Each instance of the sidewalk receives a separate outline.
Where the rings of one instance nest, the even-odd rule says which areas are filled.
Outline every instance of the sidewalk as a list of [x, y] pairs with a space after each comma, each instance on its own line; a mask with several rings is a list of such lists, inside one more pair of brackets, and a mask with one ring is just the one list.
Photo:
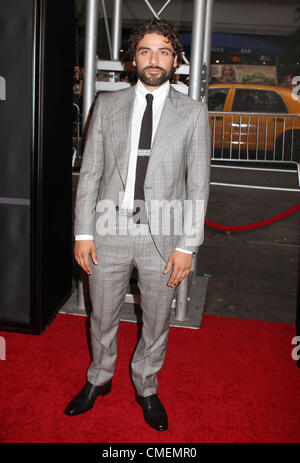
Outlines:
[[[197, 274], [201, 275], [206, 274], [209, 278], [205, 307], [205, 314], [262, 320], [294, 323], [296, 315], [297, 291], [299, 264], [300, 228], [300, 210], [283, 220], [259, 229], [239, 232], [225, 232], [206, 226], [205, 242], [198, 252]], [[283, 191], [212, 185], [206, 219], [224, 225], [245, 225], [264, 220], [283, 212], [300, 202], [300, 190], [290, 191]], [[248, 170], [242, 173], [239, 169], [226, 169], [226, 177], [220, 175], [220, 169], [212, 168], [212, 181], [226, 182], [240, 184], [245, 177], [249, 185], [276, 185], [276, 177], [281, 176], [277, 182], [278, 186], [290, 188], [297, 186], [296, 175], [287, 179], [287, 173], [266, 172], [266, 178], [262, 181], [262, 172]]]

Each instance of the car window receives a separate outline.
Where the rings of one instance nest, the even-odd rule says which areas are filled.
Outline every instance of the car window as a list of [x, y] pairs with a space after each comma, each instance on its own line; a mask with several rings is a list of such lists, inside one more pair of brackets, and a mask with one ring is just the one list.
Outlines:
[[223, 111], [224, 106], [229, 89], [227, 88], [211, 88], [213, 89], [209, 89], [208, 96], [208, 110], [211, 111]]
[[286, 106], [281, 97], [277, 93], [273, 91], [253, 89], [236, 89], [232, 109], [232, 111], [241, 112], [250, 112], [273, 113], [288, 113]]

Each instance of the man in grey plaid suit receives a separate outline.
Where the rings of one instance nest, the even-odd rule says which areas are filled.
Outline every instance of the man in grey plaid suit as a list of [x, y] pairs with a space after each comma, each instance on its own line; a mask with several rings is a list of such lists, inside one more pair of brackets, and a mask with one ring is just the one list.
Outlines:
[[[150, 20], [137, 28], [130, 36], [128, 54], [137, 70], [138, 81], [136, 86], [119, 91], [100, 94], [95, 104], [84, 153], [77, 193], [75, 216], [75, 259], [89, 276], [90, 294], [92, 304], [91, 325], [91, 341], [93, 358], [87, 373], [87, 381], [84, 387], [64, 411], [69, 417], [85, 412], [93, 406], [96, 398], [110, 392], [117, 354], [117, 334], [120, 313], [133, 267], [137, 268], [143, 318], [142, 333], [131, 362], [132, 379], [136, 390], [136, 399], [142, 408], [145, 420], [152, 428], [162, 431], [168, 429], [167, 414], [157, 394], [157, 374], [163, 366], [168, 340], [170, 307], [177, 286], [190, 272], [193, 257], [203, 240], [204, 221], [209, 191], [210, 155], [210, 129], [206, 105], [174, 90], [169, 81], [182, 60], [182, 43], [170, 24], [161, 20]], [[137, 196], [137, 185], [141, 185]]]

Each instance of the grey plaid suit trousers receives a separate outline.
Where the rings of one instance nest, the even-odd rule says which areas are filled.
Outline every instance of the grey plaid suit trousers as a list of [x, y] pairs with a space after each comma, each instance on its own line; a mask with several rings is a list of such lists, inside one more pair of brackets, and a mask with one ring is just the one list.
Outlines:
[[131, 370], [133, 383], [138, 394], [145, 397], [157, 393], [157, 374], [163, 365], [167, 346], [169, 327], [169, 319], [171, 304], [176, 289], [166, 286], [171, 273], [163, 274], [166, 263], [158, 253], [150, 234], [145, 236], [123, 235], [112, 236], [108, 235], [95, 240], [99, 265], [92, 265], [92, 275], [90, 275], [90, 295], [93, 308], [90, 328], [93, 359], [87, 373], [87, 380], [93, 384], [98, 385], [106, 383], [114, 374], [117, 355], [117, 334], [120, 316], [120, 311], [124, 302], [125, 296], [133, 266], [138, 269], [138, 285], [140, 289], [143, 327], [141, 336], [134, 353], [131, 363]]

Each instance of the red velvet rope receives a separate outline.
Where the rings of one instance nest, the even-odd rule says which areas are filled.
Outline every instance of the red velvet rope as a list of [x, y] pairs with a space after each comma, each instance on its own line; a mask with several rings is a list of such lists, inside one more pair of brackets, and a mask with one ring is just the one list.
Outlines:
[[205, 224], [208, 226], [222, 230], [229, 231], [241, 231], [259, 228], [263, 227], [280, 220], [290, 215], [300, 209], [300, 203], [297, 204], [291, 208], [277, 215], [265, 220], [246, 225], [236, 226], [230, 226], [218, 224], [207, 220], [205, 220]]

